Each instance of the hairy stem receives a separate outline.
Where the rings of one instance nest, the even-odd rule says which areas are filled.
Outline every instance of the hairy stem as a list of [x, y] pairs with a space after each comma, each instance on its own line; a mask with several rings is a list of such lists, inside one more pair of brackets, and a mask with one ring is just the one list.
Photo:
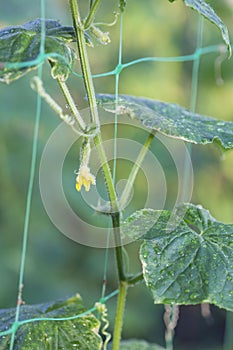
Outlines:
[[[110, 203], [110, 216], [111, 214], [115, 243], [115, 250], [119, 280], [119, 293], [114, 330], [113, 345], [113, 350], [119, 350], [120, 346], [121, 335], [126, 298], [127, 294], [128, 284], [127, 280], [129, 279], [131, 285], [142, 279], [141, 274], [134, 277], [127, 277], [125, 271], [125, 263], [123, 257], [121, 237], [120, 226], [120, 210], [110, 169], [105, 152], [100, 132], [95, 135], [93, 139], [96, 145], [107, 186]], [[78, 49], [82, 73], [86, 90], [90, 108], [91, 115], [91, 119], [95, 126], [99, 128], [99, 119], [93, 82], [90, 69], [84, 34], [85, 28], [82, 21], [78, 6], [77, 0], [69, 0], [72, 14], [74, 28], [76, 33]], [[140, 153], [139, 163], [142, 162], [149, 147], [150, 143], [153, 138], [153, 134], [151, 134], [148, 139], [143, 149]], [[96, 0], [91, 8], [89, 18], [85, 25], [89, 25], [88, 21], [91, 22], [99, 5], [100, 1]], [[130, 179], [130, 183], [132, 184], [138, 171], [138, 163], [133, 169]], [[128, 193], [124, 195], [127, 197]]]
[[121, 281], [120, 283], [119, 290], [117, 307], [117, 311], [116, 315], [114, 331], [113, 339], [112, 350], [119, 350], [120, 348], [121, 335], [122, 331], [123, 322], [124, 312], [127, 294], [128, 284], [127, 282]]
[[115, 245], [115, 251], [117, 263], [118, 272], [118, 276], [120, 281], [124, 281], [128, 278], [127, 277], [125, 273], [125, 265], [123, 257], [123, 253], [121, 241], [120, 224], [120, 214], [121, 213], [117, 212], [113, 215], [112, 214], [112, 219], [114, 234], [116, 247]]
[[126, 278], [124, 264], [122, 248], [120, 229], [120, 214], [119, 212], [117, 198], [109, 166], [104, 149], [102, 143], [101, 135], [97, 134], [94, 138], [94, 141], [96, 145], [102, 166], [102, 170], [104, 174], [108, 190], [108, 193], [110, 201], [111, 209], [110, 207], [113, 229], [114, 236], [115, 242], [115, 251], [117, 263], [117, 267], [119, 280], [124, 281]]
[[92, 121], [94, 125], [99, 126], [99, 119], [96, 100], [95, 96], [95, 92], [92, 78], [90, 69], [88, 56], [87, 52], [84, 28], [78, 6], [77, 0], [69, 0], [72, 15], [73, 23], [76, 34], [78, 49], [80, 61], [83, 77], [85, 88], [86, 90], [90, 108]]
[[70, 108], [72, 113], [77, 121], [79, 125], [81, 130], [85, 131], [86, 127], [85, 123], [80, 114], [75, 104], [67, 86], [66, 83], [58, 79], [57, 80], [59, 85], [63, 93], [67, 103], [68, 104]]
[[103, 148], [101, 135], [99, 133], [94, 137], [94, 141], [97, 149], [101, 164], [102, 170], [104, 174], [107, 186], [110, 202], [111, 208], [109, 208], [112, 213], [117, 213], [118, 211], [118, 205], [117, 198], [114, 186], [113, 184], [111, 172], [105, 152], [104, 148]]
[[[100, 159], [102, 166], [103, 173], [106, 181], [111, 208], [110, 207], [111, 213], [115, 243], [116, 247], [115, 249], [116, 255], [117, 265], [119, 280], [126, 280], [124, 265], [121, 240], [120, 229], [120, 213], [119, 213], [117, 197], [112, 179], [111, 173], [105, 152], [104, 148], [103, 148], [101, 135], [99, 132], [94, 138], [94, 140]], [[73, 22], [75, 29], [77, 38], [77, 42], [80, 60], [83, 76], [85, 86], [89, 102], [91, 113], [92, 121], [96, 124], [94, 125], [99, 125], [99, 119], [95, 96], [94, 88], [91, 73], [84, 34], [84, 31], [78, 6], [77, 1], [75, 0], [69, 0], [72, 14]]]
[[141, 150], [133, 166], [131, 171], [126, 185], [119, 201], [119, 208], [122, 209], [123, 209], [126, 204], [129, 197], [136, 177], [143, 161], [146, 155], [150, 145], [154, 137], [154, 133], [152, 131], [148, 137]]

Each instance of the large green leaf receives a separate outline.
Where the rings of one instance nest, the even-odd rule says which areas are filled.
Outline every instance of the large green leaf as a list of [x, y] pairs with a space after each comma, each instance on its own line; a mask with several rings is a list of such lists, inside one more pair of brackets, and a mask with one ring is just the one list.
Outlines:
[[[209, 213], [209, 212], [201, 207], [190, 204], [186, 204], [177, 208], [176, 215], [171, 216], [170, 211], [154, 211], [156, 222], [154, 222], [153, 210], [144, 210], [136, 212], [126, 221], [130, 221], [131, 225], [135, 231], [134, 223], [136, 223], [138, 233], [144, 240], [140, 249], [140, 258], [142, 263], [145, 282], [152, 294], [155, 303], [196, 304], [206, 302], [211, 303], [223, 308], [233, 311], [233, 224], [226, 224], [216, 221]], [[151, 220], [151, 225], [147, 233], [145, 233]]]
[[[210, 21], [211, 22], [215, 24], [220, 30], [222, 35], [222, 37], [227, 46], [230, 53], [231, 55], [231, 48], [228, 31], [227, 27], [226, 27], [222, 21], [215, 12], [211, 6], [202, 0], [183, 0], [186, 6], [187, 6], [195, 10]], [[170, 2], [174, 2], [176, 0], [169, 0]]]
[[[123, 95], [120, 95], [118, 103], [117, 114], [126, 114], [131, 118], [137, 120], [149, 130], [155, 130], [167, 136], [179, 139], [196, 144], [205, 144], [214, 142], [219, 145], [225, 150], [232, 149], [233, 147], [233, 122], [222, 121], [214, 118], [193, 113], [186, 109], [176, 104], [163, 102], [146, 98]], [[97, 99], [104, 109], [111, 112], [115, 113], [115, 96], [108, 94], [98, 94]]]
[[165, 349], [156, 344], [151, 344], [146, 342], [146, 341], [141, 340], [137, 340], [131, 339], [133, 340], [122, 341], [120, 346], [120, 350], [165, 350]]
[[[43, 58], [44, 57], [38, 59], [40, 53], [42, 21], [41, 18], [27, 22], [21, 26], [13, 26], [1, 29], [0, 32], [0, 81], [8, 83], [19, 78], [31, 70], [37, 68]], [[74, 62], [75, 56], [74, 50], [70, 48], [67, 44], [75, 39], [75, 34], [72, 27], [63, 27], [58, 21], [45, 19], [45, 42], [44, 46], [45, 54], [49, 54], [47, 57], [53, 62], [52, 75], [55, 78], [66, 80], [69, 74], [70, 70], [69, 66], [72, 66]]]
[[[64, 349], [68, 350], [75, 349], [83, 350], [96, 349], [101, 349], [102, 343], [101, 337], [98, 334], [99, 326], [99, 322], [93, 314], [89, 313], [78, 318], [70, 320], [62, 321], [52, 321], [50, 320], [25, 323], [18, 328], [16, 335], [14, 346], [14, 350], [60, 350]], [[21, 306], [20, 313], [20, 321], [32, 318], [57, 318], [74, 316], [85, 312], [80, 296], [77, 295], [67, 300], [62, 300], [58, 302], [49, 303], [29, 306]], [[11, 327], [15, 318], [15, 309], [5, 309], [0, 311], [0, 332], [5, 331]], [[9, 350], [11, 335], [5, 335], [0, 338], [0, 350]]]

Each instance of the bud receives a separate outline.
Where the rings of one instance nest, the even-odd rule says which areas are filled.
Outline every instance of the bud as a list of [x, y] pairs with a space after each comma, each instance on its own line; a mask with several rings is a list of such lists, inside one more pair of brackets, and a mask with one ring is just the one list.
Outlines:
[[104, 32], [102, 31], [97, 27], [93, 25], [90, 28], [90, 29], [92, 33], [101, 44], [106, 45], [110, 43], [111, 41], [110, 36], [109, 38], [109, 34], [108, 32]]

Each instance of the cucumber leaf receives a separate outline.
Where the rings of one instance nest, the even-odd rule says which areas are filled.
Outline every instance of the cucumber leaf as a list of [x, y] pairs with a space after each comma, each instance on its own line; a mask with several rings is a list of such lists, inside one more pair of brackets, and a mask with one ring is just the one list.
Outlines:
[[[19, 26], [11, 26], [0, 30], [0, 81], [9, 83], [21, 77], [33, 69], [36, 69], [42, 62], [44, 58], [39, 56], [40, 54], [42, 19], [36, 19]], [[66, 44], [75, 40], [75, 35], [73, 27], [66, 27], [61, 25], [58, 21], [46, 19], [45, 22], [45, 35], [44, 52], [49, 60], [53, 62], [51, 74], [52, 74], [53, 78], [58, 78], [64, 81], [67, 79], [75, 59], [75, 51]]]
[[202, 0], [184, 0], [185, 5], [193, 9], [202, 15], [218, 27], [221, 32], [222, 37], [228, 48], [230, 54], [231, 56], [231, 48], [229, 36], [227, 28], [219, 17], [215, 12], [211, 6]]
[[233, 311], [233, 224], [225, 224], [214, 219], [209, 212], [200, 206], [196, 206], [191, 204], [183, 204], [177, 208], [176, 216], [180, 219], [174, 224], [174, 228], [172, 230], [170, 219], [172, 214], [168, 211], [154, 211], [157, 218], [156, 223], [152, 222], [149, 230], [143, 234], [143, 229], [145, 222], [148, 228], [148, 223], [152, 215], [152, 209], [147, 213], [146, 209], [137, 212], [127, 220], [133, 225], [136, 220], [138, 227], [140, 224], [143, 241], [140, 250], [140, 258], [142, 263], [144, 279], [151, 293], [156, 304], [197, 304], [207, 302], [228, 310]]
[[[231, 55], [231, 48], [229, 36], [227, 27], [226, 26], [215, 12], [213, 8], [203, 0], [183, 0], [186, 6], [191, 8], [196, 11], [207, 19], [211, 22], [216, 25], [221, 32], [222, 37], [229, 50], [229, 54]], [[169, 2], [173, 2], [176, 0], [169, 0]]]
[[[77, 349], [81, 350], [94, 349], [101, 349], [102, 344], [102, 340], [98, 333], [100, 323], [96, 317], [90, 313], [85, 314], [78, 318], [74, 318], [69, 320], [49, 320], [51, 318], [59, 318], [68, 317], [80, 314], [86, 311], [83, 306], [81, 296], [77, 295], [66, 300], [36, 305], [23, 305], [20, 309], [20, 322], [25, 320], [19, 327], [15, 335], [14, 350], [27, 350], [68, 349]], [[15, 309], [5, 309], [0, 311], [0, 332], [3, 332], [11, 328], [15, 319]], [[11, 334], [7, 334], [0, 337], [0, 350], [8, 350], [11, 339]], [[25, 321], [32, 318], [48, 318], [48, 320], [30, 322]]]
[[120, 95], [119, 97], [117, 110], [115, 112], [115, 96], [110, 94], [98, 94], [97, 99], [101, 106], [107, 111], [121, 115], [125, 114], [131, 118], [138, 121], [149, 130], [155, 130], [167, 136], [196, 144], [203, 144], [214, 143], [221, 147], [224, 150], [228, 150], [233, 148], [233, 122], [229, 122], [220, 120], [210, 117], [191, 112], [177, 104], [163, 102], [146, 98], [124, 95]]

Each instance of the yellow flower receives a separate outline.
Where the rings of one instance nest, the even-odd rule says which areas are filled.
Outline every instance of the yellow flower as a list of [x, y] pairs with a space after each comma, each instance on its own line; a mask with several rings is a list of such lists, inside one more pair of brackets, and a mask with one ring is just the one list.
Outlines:
[[83, 184], [83, 187], [84, 185], [86, 191], [89, 191], [90, 187], [91, 184], [95, 185], [96, 183], [96, 181], [95, 176], [90, 173], [90, 171], [89, 167], [85, 165], [81, 165], [78, 172], [76, 179], [76, 187], [77, 191], [80, 191]]

